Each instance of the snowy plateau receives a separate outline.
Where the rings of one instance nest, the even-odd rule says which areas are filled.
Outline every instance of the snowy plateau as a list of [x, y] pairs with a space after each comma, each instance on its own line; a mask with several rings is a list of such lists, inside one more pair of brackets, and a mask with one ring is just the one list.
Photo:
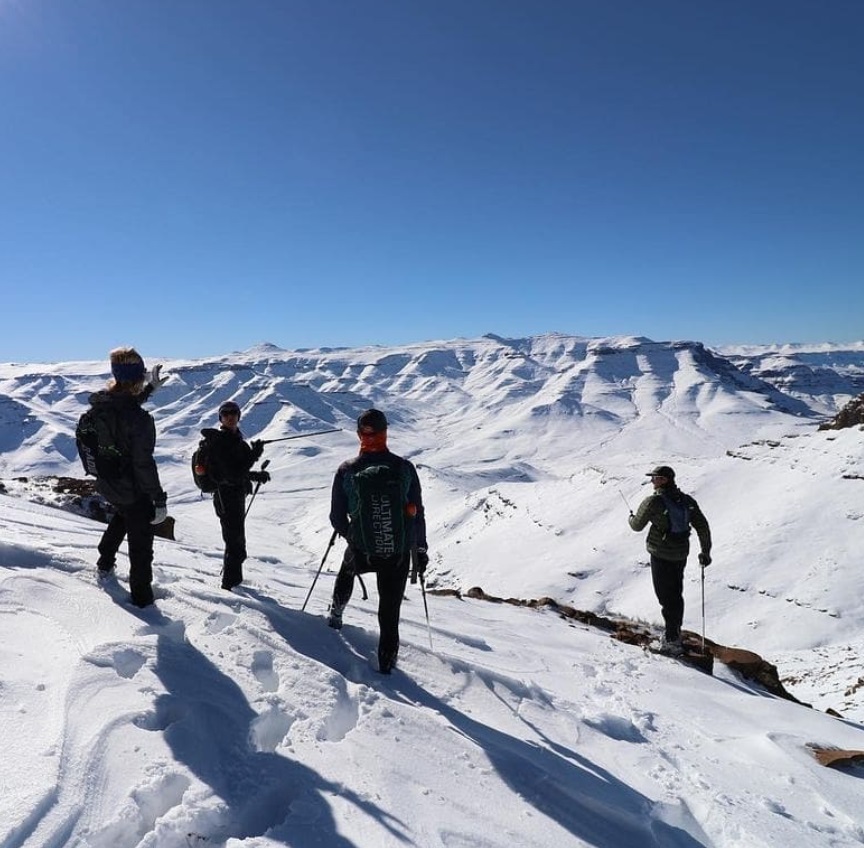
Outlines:
[[[141, 611], [129, 605], [124, 545], [116, 579], [100, 585], [94, 571], [101, 528], [58, 480], [82, 477], [73, 435], [77, 418], [110, 375], [106, 361], [0, 366], [0, 848], [313, 848], [697, 848], [775, 848], [864, 845], [864, 599], [864, 458], [862, 425], [819, 429], [864, 392], [864, 343], [710, 348], [697, 342], [551, 334], [518, 340], [493, 336], [385, 347], [285, 350], [269, 344], [208, 359], [172, 360], [142, 349], [148, 367], [162, 361], [168, 380], [146, 405], [157, 425], [157, 459], [176, 538], [155, 540], [155, 605]], [[429, 536], [428, 619], [419, 586], [407, 587], [399, 665], [390, 677], [375, 670], [377, 592], [352, 598], [339, 633], [326, 627], [327, 606], [344, 544], [336, 542], [304, 607], [330, 539], [329, 496], [336, 466], [357, 452], [356, 415], [373, 404], [389, 416], [389, 448], [415, 462], [423, 486]], [[685, 628], [712, 643], [753, 653], [776, 668], [787, 698], [718, 660], [711, 675], [623, 640], [591, 621], [626, 622], [649, 633], [660, 627], [643, 535], [629, 529], [626, 515], [649, 493], [646, 472], [659, 462], [675, 467], [680, 487], [697, 499], [712, 526], [714, 563], [702, 573], [693, 554], [685, 576]], [[272, 481], [260, 489], [249, 511], [246, 582], [230, 593], [219, 589], [222, 541], [212, 506], [193, 485], [188, 464], [202, 428], [215, 425], [217, 406], [229, 397], [241, 404], [246, 438], [304, 437], [267, 445]]]

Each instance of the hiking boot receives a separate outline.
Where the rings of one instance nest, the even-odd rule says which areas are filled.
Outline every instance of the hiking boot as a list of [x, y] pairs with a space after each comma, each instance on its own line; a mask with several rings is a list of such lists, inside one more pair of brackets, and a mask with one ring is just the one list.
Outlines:
[[336, 630], [341, 630], [343, 622], [342, 619], [343, 606], [331, 605], [330, 612], [327, 621], [328, 626]]
[[107, 580], [115, 575], [114, 566], [104, 568], [100, 566], [97, 569], [97, 575], [99, 580]]
[[680, 638], [670, 639], [664, 637], [661, 642], [660, 651], [670, 656], [680, 656], [684, 654], [684, 648]]
[[390, 674], [395, 666], [396, 664], [398, 652], [396, 651], [383, 654], [379, 653], [378, 659], [379, 663], [379, 672], [383, 674]]

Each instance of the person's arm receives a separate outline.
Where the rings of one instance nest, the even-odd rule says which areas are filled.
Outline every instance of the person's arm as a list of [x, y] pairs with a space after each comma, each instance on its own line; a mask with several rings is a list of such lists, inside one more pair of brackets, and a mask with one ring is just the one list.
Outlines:
[[166, 502], [166, 495], [161, 485], [154, 456], [156, 435], [154, 421], [148, 413], [141, 411], [142, 417], [138, 417], [131, 429], [130, 452], [132, 471], [136, 489], [149, 497], [156, 506], [164, 506]]
[[349, 531], [348, 502], [344, 486], [344, 470], [340, 467], [335, 474], [332, 486], [331, 495], [330, 524], [343, 538], [347, 539]]
[[701, 509], [695, 500], [691, 496], [690, 501], [690, 523], [695, 530], [699, 539], [702, 556], [708, 559], [710, 564], [712, 541], [710, 527], [708, 521]]
[[656, 495], [651, 495], [642, 501], [635, 514], [631, 514], [628, 519], [629, 525], [634, 531], [641, 531], [651, 521], [654, 510]]
[[410, 483], [407, 497], [408, 503], [414, 506], [416, 510], [413, 527], [414, 541], [417, 547], [425, 551], [428, 547], [427, 541], [426, 530], [425, 512], [422, 495], [422, 489], [417, 471], [413, 464], [406, 460], [410, 470]]

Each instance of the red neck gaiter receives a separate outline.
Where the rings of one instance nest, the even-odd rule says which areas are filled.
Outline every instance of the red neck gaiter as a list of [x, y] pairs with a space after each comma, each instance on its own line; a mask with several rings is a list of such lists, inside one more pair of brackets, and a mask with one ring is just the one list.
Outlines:
[[387, 450], [387, 434], [385, 430], [377, 433], [362, 433], [359, 435], [360, 441], [360, 453], [375, 452], [381, 452]]

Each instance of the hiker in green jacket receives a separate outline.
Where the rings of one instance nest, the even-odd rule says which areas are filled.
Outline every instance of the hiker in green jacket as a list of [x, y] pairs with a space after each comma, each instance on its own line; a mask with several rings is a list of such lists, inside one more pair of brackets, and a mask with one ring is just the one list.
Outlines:
[[650, 559], [654, 590], [660, 605], [665, 624], [665, 632], [661, 649], [676, 655], [683, 653], [681, 634], [684, 610], [683, 577], [690, 546], [691, 527], [696, 530], [701, 549], [698, 560], [702, 569], [710, 565], [712, 541], [708, 521], [693, 497], [682, 492], [676, 485], [674, 469], [665, 465], [656, 467], [648, 473], [654, 488], [654, 493], [643, 500], [635, 514], [630, 513], [629, 524], [634, 531], [640, 531], [650, 523], [646, 544]]

